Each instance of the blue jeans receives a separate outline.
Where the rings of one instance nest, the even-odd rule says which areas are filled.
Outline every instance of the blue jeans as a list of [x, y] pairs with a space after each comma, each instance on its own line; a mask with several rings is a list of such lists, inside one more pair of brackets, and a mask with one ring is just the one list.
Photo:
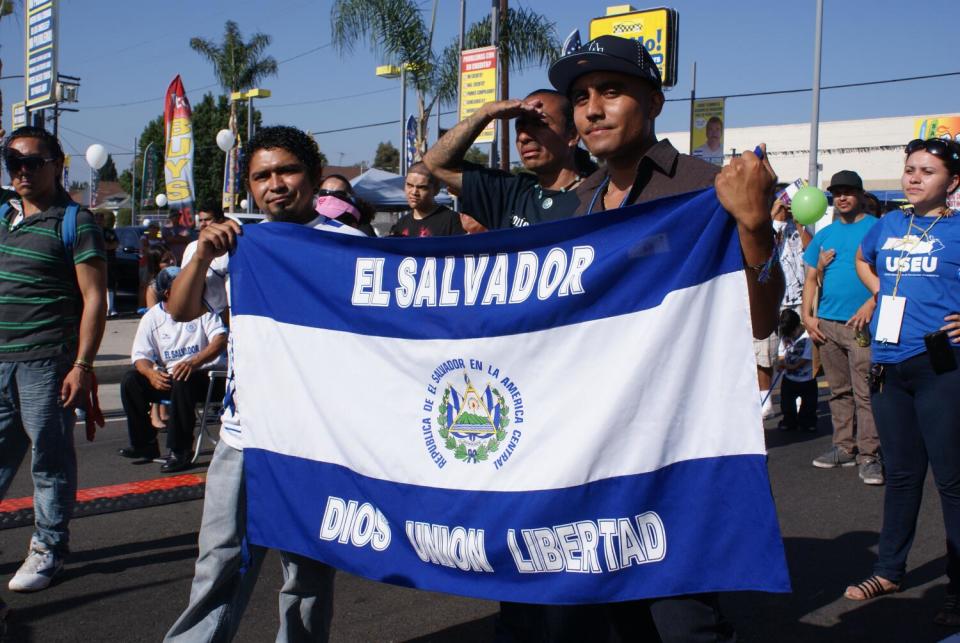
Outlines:
[[[946, 533], [947, 571], [950, 592], [960, 592], [960, 369], [937, 376], [930, 366], [928, 355], [924, 353], [897, 364], [886, 365], [882, 389], [872, 395], [872, 405], [881, 443], [886, 479], [883, 522], [879, 543], [879, 558], [873, 573], [896, 583], [900, 583], [905, 573], [907, 556], [913, 542], [927, 468], [929, 462], [940, 497]], [[954, 351], [960, 363], [960, 350]]]
[[[221, 440], [217, 446], [207, 473], [203, 513], [199, 541], [199, 554], [187, 607], [165, 636], [164, 641], [190, 642], [211, 641], [230, 641], [234, 636], [255, 583], [267, 549], [246, 543], [245, 490], [243, 472], [243, 451], [232, 448]], [[279, 594], [280, 624], [277, 641], [328, 641], [332, 616], [334, 571], [331, 567], [292, 553], [280, 552], [284, 582]]]
[[4, 497], [24, 458], [28, 447], [32, 444], [32, 476], [34, 485], [35, 541], [61, 556], [67, 553], [69, 545], [68, 525], [75, 503], [77, 487], [77, 467], [73, 436], [75, 417], [73, 409], [62, 407], [59, 402], [61, 385], [71, 365], [71, 358], [65, 354], [55, 358], [16, 362], [0, 362], [0, 500]]

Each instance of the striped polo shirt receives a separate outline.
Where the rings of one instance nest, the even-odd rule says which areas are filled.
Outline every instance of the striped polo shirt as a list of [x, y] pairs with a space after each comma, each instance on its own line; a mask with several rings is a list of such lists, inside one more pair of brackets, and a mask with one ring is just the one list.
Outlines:
[[77, 231], [71, 263], [63, 245], [61, 230], [67, 201], [55, 205], [43, 212], [20, 218], [21, 204], [13, 198], [8, 214], [0, 220], [0, 361], [17, 361], [45, 359], [76, 350], [82, 305], [82, 299], [73, 265], [106, 258], [102, 231], [88, 210], [80, 209], [77, 218]]

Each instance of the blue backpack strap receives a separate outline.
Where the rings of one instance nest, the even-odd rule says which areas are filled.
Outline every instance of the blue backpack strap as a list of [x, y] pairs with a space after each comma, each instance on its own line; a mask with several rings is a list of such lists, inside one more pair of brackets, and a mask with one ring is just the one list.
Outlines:
[[71, 202], [66, 208], [62, 224], [61, 235], [67, 261], [72, 264], [73, 252], [76, 241], [77, 233], [77, 218], [80, 207], [77, 203]]
[[5, 219], [12, 207], [8, 201], [0, 204], [0, 220]]

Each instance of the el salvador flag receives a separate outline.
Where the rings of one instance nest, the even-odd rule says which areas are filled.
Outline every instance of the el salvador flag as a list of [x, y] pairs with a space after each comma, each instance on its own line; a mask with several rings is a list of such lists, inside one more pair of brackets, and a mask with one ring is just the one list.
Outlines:
[[766, 467], [745, 277], [735, 225], [711, 189], [597, 215], [473, 236], [417, 239], [366, 239], [277, 223], [246, 227], [231, 262], [232, 316], [237, 405], [243, 427], [249, 539], [256, 544], [299, 553], [369, 578], [411, 587], [499, 600], [540, 603], [592, 603], [715, 591], [789, 591], [789, 579]]

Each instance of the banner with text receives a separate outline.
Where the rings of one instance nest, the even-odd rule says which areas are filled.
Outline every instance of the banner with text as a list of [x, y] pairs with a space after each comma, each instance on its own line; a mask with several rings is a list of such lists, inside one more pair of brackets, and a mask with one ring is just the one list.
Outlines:
[[310, 556], [355, 574], [399, 585], [498, 600], [545, 603], [592, 603], [714, 591], [789, 591], [789, 580], [767, 473], [742, 257], [734, 223], [710, 189], [596, 216], [479, 235], [411, 240], [358, 238], [275, 222], [246, 228], [231, 261], [236, 412], [242, 417], [249, 539], [257, 544]]
[[[476, 112], [484, 103], [497, 100], [497, 48], [492, 46], [462, 51], [460, 61], [459, 120], [464, 120]], [[492, 121], [473, 142], [478, 143], [490, 143], [494, 141], [496, 123]]]
[[193, 227], [193, 204], [194, 196], [193, 167], [194, 145], [191, 120], [192, 112], [179, 74], [171, 83], [166, 94], [164, 111], [165, 139], [164, 168], [165, 190], [170, 210], [180, 210], [180, 225]]
[[25, 103], [27, 110], [40, 109], [55, 104], [58, 67], [58, 0], [26, 0], [25, 39]]

